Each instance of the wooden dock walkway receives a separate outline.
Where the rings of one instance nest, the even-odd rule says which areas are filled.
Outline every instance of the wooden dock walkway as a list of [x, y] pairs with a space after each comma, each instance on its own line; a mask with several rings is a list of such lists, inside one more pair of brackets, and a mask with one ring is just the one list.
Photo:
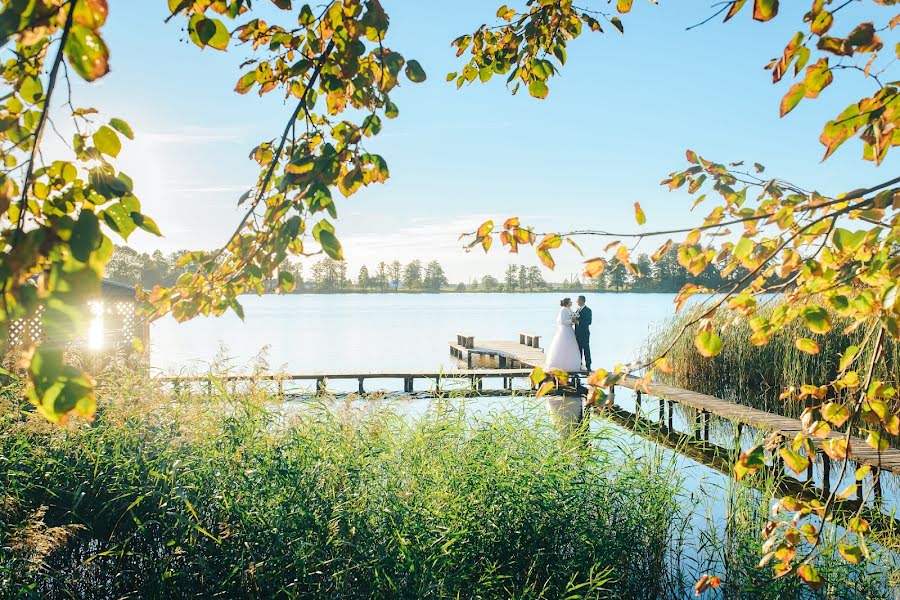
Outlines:
[[459, 334], [456, 343], [450, 342], [450, 351], [451, 355], [467, 364], [468, 368], [472, 368], [474, 358], [479, 357], [496, 358], [498, 362], [498, 367], [503, 368], [520, 366], [533, 369], [544, 364], [544, 351], [540, 347], [540, 336], [520, 333], [518, 341], [493, 340], [476, 342], [474, 337]]
[[[662, 400], [669, 401], [669, 428], [671, 429], [672, 414], [671, 410], [672, 402], [697, 410], [697, 419], [708, 440], [708, 424], [709, 414], [734, 422], [739, 426], [746, 425], [767, 433], [777, 433], [791, 440], [803, 429], [800, 420], [782, 416], [689, 390], [659, 383], [651, 383], [648, 390], [651, 395], [661, 399], [660, 421], [663, 420]], [[544, 366], [544, 352], [534, 339], [521, 333], [519, 341], [476, 341], [473, 336], [458, 336], [457, 343], [450, 343], [452, 355], [471, 364], [472, 356], [496, 357], [501, 366], [509, 364], [535, 368]], [[900, 450], [893, 448], [881, 451], [875, 450], [858, 437], [851, 437], [849, 445], [849, 458], [859, 464], [900, 474]], [[641, 400], [638, 378], [628, 377], [617, 384], [637, 391], [638, 404]], [[826, 439], [812, 438], [817, 450], [822, 451], [825, 440], [844, 438], [845, 434], [832, 430]], [[823, 456], [827, 470], [830, 464], [827, 455]], [[587, 373], [571, 374], [579, 378]]]
[[[744, 424], [769, 433], [777, 433], [791, 440], [803, 429], [800, 420], [771, 413], [708, 395], [660, 383], [650, 383], [647, 390], [651, 395], [695, 409], [704, 420], [706, 414], [712, 414], [739, 424]], [[881, 451], [876, 450], [857, 437], [851, 437], [848, 452], [850, 459], [860, 464], [868, 465], [895, 473], [900, 473], [900, 450], [892, 448]], [[823, 450], [825, 441], [831, 439], [843, 439], [846, 434], [832, 430], [825, 439], [810, 437], [818, 450]], [[629, 377], [618, 384], [641, 393], [639, 378]]]
[[160, 381], [171, 384], [176, 390], [194, 383], [204, 383], [208, 385], [215, 381], [234, 384], [240, 382], [277, 382], [279, 395], [284, 396], [284, 384], [292, 382], [309, 381], [315, 383], [317, 393], [327, 392], [327, 384], [329, 380], [357, 380], [359, 394], [366, 394], [365, 385], [366, 380], [394, 380], [403, 382], [403, 392], [413, 392], [416, 380], [425, 380], [434, 384], [437, 391], [441, 391], [443, 384], [454, 381], [468, 380], [474, 390], [483, 390], [483, 380], [488, 379], [502, 379], [502, 390], [512, 390], [512, 384], [515, 379], [529, 379], [531, 368], [518, 368], [516, 369], [473, 369], [440, 371], [366, 372], [321, 372], [265, 374], [217, 374], [170, 376], [161, 377]]

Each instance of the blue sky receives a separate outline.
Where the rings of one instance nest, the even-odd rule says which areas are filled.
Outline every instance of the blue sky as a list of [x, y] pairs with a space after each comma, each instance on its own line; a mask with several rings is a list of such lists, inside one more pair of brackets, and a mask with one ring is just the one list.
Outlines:
[[[808, 2], [782, 3], [782, 15], [768, 25], [753, 22], [747, 9], [726, 25], [716, 21], [689, 32], [684, 29], [711, 14], [710, 3], [684, 0], [639, 1], [625, 21], [625, 33], [586, 34], [569, 46], [569, 61], [545, 102], [520, 94], [513, 98], [503, 85], [504, 78], [458, 90], [443, 77], [460, 66], [448, 42], [484, 23], [493, 23], [498, 1], [384, 0], [392, 21], [387, 46], [421, 62], [430, 77], [423, 85], [406, 84], [393, 95], [401, 113], [369, 147], [387, 158], [392, 178], [384, 185], [371, 187], [340, 203], [337, 227], [352, 273], [379, 260], [440, 259], [453, 282], [489, 272], [499, 274], [508, 263], [537, 264], [532, 252], [511, 257], [501, 251], [463, 253], [457, 235], [487, 219], [517, 216], [544, 229], [583, 227], [636, 231], [632, 203], [640, 201], [649, 218], [645, 229], [695, 224], [703, 215], [688, 212], [692, 199], [684, 192], [669, 193], [658, 184], [671, 170], [683, 168], [686, 147], [717, 161], [744, 160], [766, 164], [768, 172], [829, 195], [883, 181], [899, 170], [900, 151], [878, 168], [861, 160], [861, 145], [851, 140], [824, 164], [818, 138], [823, 123], [875, 84], [845, 70], [818, 100], [804, 102], [783, 120], [778, 118], [778, 104], [789, 83], [774, 86], [764, 66], [799, 28]], [[256, 165], [246, 157], [253, 146], [278, 134], [293, 108], [278, 97], [239, 96], [232, 91], [247, 51], [236, 45], [226, 54], [200, 49], [188, 42], [181, 22], [163, 23], [167, 13], [165, 0], [113, 2], [104, 35], [111, 50], [111, 73], [98, 84], [75, 86], [75, 102], [130, 121], [138, 139], [126, 145], [117, 164], [134, 179], [146, 212], [158, 220], [164, 239], [138, 233], [130, 241], [141, 250], [215, 247], [224, 241], [239, 219], [235, 201], [256, 179]], [[545, 275], [553, 281], [580, 270], [580, 258], [572, 251], [560, 252], [557, 273]], [[849, 6], [837, 22], [849, 25], [862, 11]], [[603, 242], [585, 242], [586, 254], [598, 254]], [[875, 12], [879, 22], [889, 19], [888, 9]]]

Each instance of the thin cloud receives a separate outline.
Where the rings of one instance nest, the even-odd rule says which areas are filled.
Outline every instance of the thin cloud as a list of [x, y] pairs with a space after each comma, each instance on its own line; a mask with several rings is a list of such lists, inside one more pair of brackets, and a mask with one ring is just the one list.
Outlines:
[[199, 144], [204, 144], [228, 142], [236, 142], [240, 141], [240, 137], [236, 131], [232, 131], [213, 128], [186, 127], [178, 131], [158, 132], [151, 132], [141, 133], [141, 138], [152, 142], [158, 143]]
[[207, 193], [243, 193], [252, 188], [250, 187], [252, 186], [240, 184], [229, 184], [225, 185], [197, 186], [176, 187], [172, 189], [172, 192], [177, 193], [185, 193], [192, 194], [196, 193], [200, 194]]

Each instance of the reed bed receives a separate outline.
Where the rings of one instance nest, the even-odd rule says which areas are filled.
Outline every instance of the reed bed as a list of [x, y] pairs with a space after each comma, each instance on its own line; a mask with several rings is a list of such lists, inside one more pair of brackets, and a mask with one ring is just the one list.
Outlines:
[[[614, 598], [669, 599], [693, 597], [693, 583], [704, 573], [724, 576], [723, 588], [707, 592], [709, 598], [878, 597], [890, 588], [891, 561], [854, 566], [817, 562], [828, 587], [820, 594], [786, 579], [775, 581], [757, 566], [761, 527], [772, 491], [754, 491], [726, 481], [720, 490], [698, 488], [687, 495], [682, 477], [695, 477], [674, 455], [597, 419], [562, 439], [535, 399], [513, 398], [493, 409], [457, 397], [433, 402], [423, 413], [421, 404], [353, 398], [282, 404], [262, 387], [246, 386], [237, 395], [213, 384], [213, 395], [167, 394], [145, 376], [115, 367], [100, 379], [100, 406], [95, 423], [74, 422], [62, 427], [47, 424], [19, 402], [16, 388], [0, 389], [0, 598]], [[697, 510], [712, 498], [725, 498], [709, 509], [728, 515], [724, 534], [721, 518], [698, 523]]]
[[[657, 356], [674, 341], [669, 357], [673, 372], [663, 378], [675, 385], [795, 418], [803, 411], [804, 403], [779, 400], [780, 393], [788, 387], [809, 384], [819, 385], [836, 377], [841, 354], [848, 345], [859, 343], [865, 332], [861, 329], [846, 334], [842, 331], [850, 322], [832, 314], [833, 330], [823, 335], [812, 334], [800, 320], [796, 320], [769, 341], [766, 346], [754, 346], [749, 342], [751, 331], [745, 320], [722, 328], [720, 334], [724, 342], [722, 353], [711, 359], [703, 358], [695, 349], [693, 332], [689, 330], [676, 341], [675, 337], [685, 324], [697, 315], [696, 310], [686, 311], [661, 324], [645, 343], [643, 354], [648, 358]], [[886, 360], [878, 365], [877, 378], [900, 384], [900, 349], [892, 339], [887, 342]], [[818, 355], [805, 354], [796, 348], [794, 340], [799, 337], [812, 337], [821, 347]], [[734, 316], [728, 311], [720, 311], [714, 319], [720, 327]], [[760, 312], [767, 315], [777, 307], [777, 301], [773, 301]]]
[[[104, 391], [119, 400], [102, 404], [96, 423], [50, 427], [5, 395], [0, 415], [0, 596], [99, 598], [141, 597], [496, 598], [658, 597], [665, 580], [665, 559], [671, 519], [677, 509], [675, 483], [663, 464], [627, 461], [611, 447], [581, 433], [562, 443], [550, 425], [532, 415], [509, 410], [476, 417], [460, 402], [443, 403], [414, 419], [373, 402], [324, 403], [297, 411], [275, 410], [265, 397], [169, 398], [146, 383], [121, 379]], [[144, 402], [128, 402], [122, 396], [146, 398]]]

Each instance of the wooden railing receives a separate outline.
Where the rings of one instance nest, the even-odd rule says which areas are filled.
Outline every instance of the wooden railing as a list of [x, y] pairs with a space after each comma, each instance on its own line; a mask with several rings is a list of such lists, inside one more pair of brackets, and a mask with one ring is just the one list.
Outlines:
[[427, 380], [435, 385], [435, 391], [442, 391], [442, 383], [457, 380], [469, 380], [473, 390], [483, 390], [483, 379], [503, 379], [503, 390], [512, 390], [512, 382], [516, 379], [529, 379], [531, 369], [469, 369], [449, 371], [424, 371], [331, 373], [327, 372], [272, 374], [251, 375], [247, 374], [216, 374], [160, 377], [161, 381], [172, 384], [173, 390], [177, 392], [194, 383], [206, 384], [205, 389], [211, 392], [213, 383], [234, 384], [241, 382], [276, 382], [279, 396], [285, 396], [285, 382], [314, 381], [316, 393], [327, 393], [327, 381], [332, 380], [358, 380], [358, 394], [366, 393], [364, 384], [368, 380], [398, 380], [403, 382], [403, 392], [411, 392], [415, 390], [415, 380]]

